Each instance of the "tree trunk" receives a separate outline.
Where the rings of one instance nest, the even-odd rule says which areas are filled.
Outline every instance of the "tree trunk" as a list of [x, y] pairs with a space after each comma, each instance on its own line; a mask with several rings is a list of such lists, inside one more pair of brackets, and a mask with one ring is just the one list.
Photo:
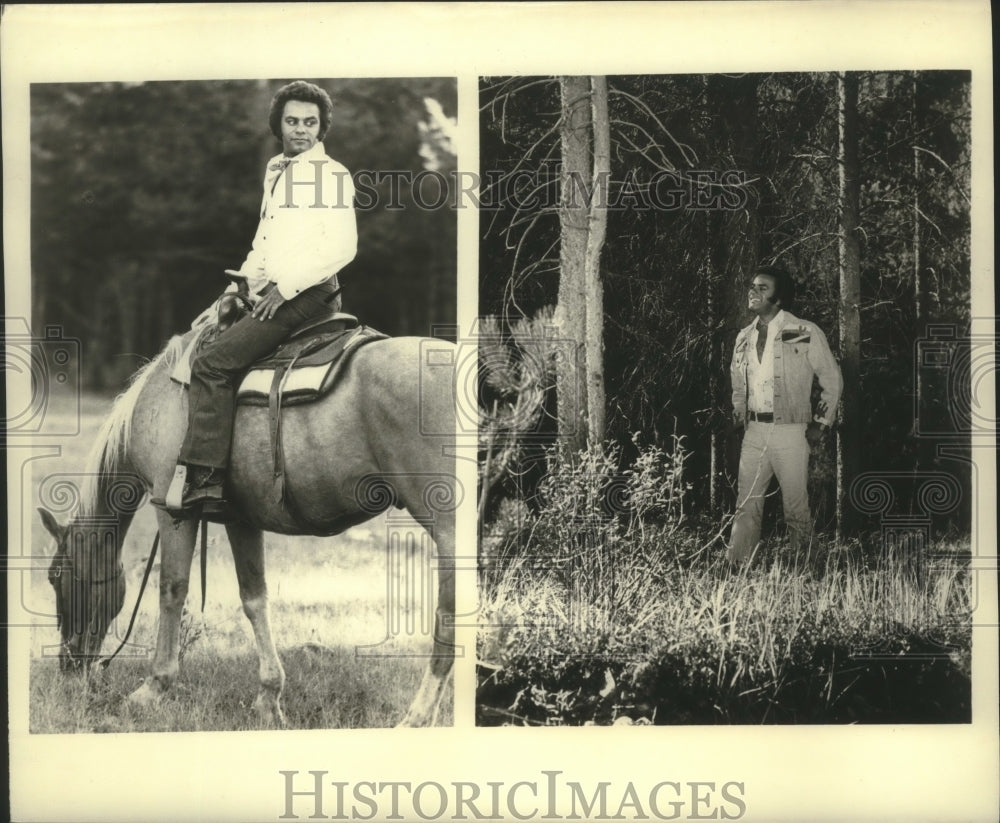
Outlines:
[[[715, 211], [722, 225], [716, 236], [716, 269], [724, 273], [729, 289], [727, 304], [718, 308], [726, 313], [726, 325], [731, 335], [731, 344], [739, 330], [749, 322], [746, 282], [752, 279], [755, 267], [766, 260], [762, 260], [761, 227], [765, 214], [774, 207], [765, 200], [767, 194], [758, 189], [759, 201], [752, 199], [739, 211]], [[750, 74], [737, 79], [725, 78], [715, 82], [724, 82], [725, 94], [714, 93], [719, 105], [718, 115], [728, 139], [732, 168], [744, 171], [752, 179], [761, 167], [760, 152], [761, 133], [758, 115], [760, 76]]]
[[[264, 170], [272, 156], [276, 154], [279, 149], [276, 139], [267, 128], [266, 133], [262, 132], [262, 140], [258, 148], [259, 156], [260, 180], [263, 181]], [[267, 123], [273, 93], [269, 81], [260, 79], [256, 81], [256, 104], [263, 116], [258, 122]]]
[[[923, 97], [920, 92], [919, 73], [915, 71], [911, 73], [912, 93], [912, 120], [911, 127], [913, 135], [912, 223], [913, 287], [915, 327], [914, 340], [926, 339], [928, 323], [932, 322], [930, 293], [936, 293], [936, 289], [925, 264], [922, 243], [921, 220], [921, 153], [919, 144], [922, 138], [921, 130], [927, 119]], [[917, 417], [920, 409], [931, 409], [940, 410], [945, 402], [941, 387], [924, 383], [924, 369], [916, 368], [915, 372], [914, 435], [919, 429]], [[929, 469], [937, 465], [936, 444], [932, 438], [917, 437], [914, 461], [914, 471]], [[916, 500], [911, 500], [911, 508], [920, 506]]]
[[[727, 420], [732, 416], [727, 413], [728, 400], [722, 397], [720, 386], [720, 377], [722, 373], [724, 357], [715, 331], [718, 321], [716, 316], [717, 308], [716, 286], [710, 253], [702, 256], [702, 280], [706, 285], [706, 313], [712, 332], [709, 354], [709, 397], [716, 410], [722, 409], [724, 413], [709, 421], [709, 511], [714, 516], [720, 509], [720, 472], [724, 469], [725, 461], [720, 459], [720, 439], [717, 420]], [[705, 213], [703, 223], [706, 235], [704, 239], [706, 249], [710, 249], [711, 237], [709, 215]], [[727, 426], [723, 431], [729, 431]]]
[[858, 127], [857, 122], [858, 74], [841, 72], [837, 78], [838, 101], [839, 221], [838, 263], [840, 300], [838, 309], [841, 365], [844, 381], [844, 389], [837, 440], [837, 528], [838, 538], [851, 534], [854, 528], [854, 519], [848, 497], [850, 484], [857, 474], [860, 442], [859, 373], [860, 349], [860, 248], [858, 236], [859, 189]]
[[592, 76], [591, 81], [591, 109], [593, 144], [593, 167], [584, 278], [585, 304], [585, 349], [588, 425], [588, 441], [591, 446], [603, 441], [605, 429], [605, 402], [603, 356], [604, 352], [603, 337], [604, 318], [603, 309], [603, 284], [600, 266], [600, 258], [606, 234], [608, 193], [610, 173], [610, 133], [608, 113], [608, 98], [606, 77]]
[[920, 124], [918, 97], [918, 85], [917, 72], [911, 72], [912, 90], [912, 131], [914, 135], [913, 156], [913, 232], [912, 236], [913, 250], [913, 281], [917, 339], [923, 336], [925, 319], [924, 300], [921, 279], [920, 208], [919, 186], [920, 182], [920, 154], [918, 145]]
[[[920, 210], [919, 184], [920, 176], [920, 155], [917, 143], [919, 139], [918, 92], [918, 84], [917, 71], [911, 72], [911, 129], [914, 136], [913, 153], [912, 206], [912, 236], [914, 308], [914, 341], [923, 338], [925, 323], [921, 282]], [[922, 369], [916, 368], [915, 373], [914, 434], [918, 429], [918, 413], [925, 388], [922, 384]], [[925, 446], [918, 441], [916, 452], [914, 456], [914, 470], [919, 471], [923, 462]]]
[[[141, 321], [140, 314], [140, 292], [134, 285], [139, 282], [138, 271], [139, 267], [135, 260], [115, 259], [113, 266], [112, 280], [114, 284], [119, 336], [116, 352], [123, 354], [133, 354], [138, 350], [137, 339]], [[131, 364], [124, 364], [124, 369], [129, 369]]]
[[[728, 424], [731, 417], [731, 384], [729, 378], [729, 365], [738, 331], [749, 322], [746, 285], [761, 259], [761, 227], [772, 204], [764, 200], [764, 192], [757, 189], [758, 201], [753, 195], [745, 207], [735, 211], [715, 210], [707, 212], [710, 256], [708, 264], [715, 279], [713, 350], [717, 351], [717, 362], [712, 365], [717, 380], [713, 400], [724, 413], [721, 417], [725, 422], [719, 445], [723, 455], [716, 485], [717, 503], [728, 507], [734, 504], [740, 449], [740, 434]], [[745, 171], [750, 178], [756, 177], [763, 164], [760, 157], [761, 141], [758, 111], [761, 75], [748, 74], [735, 79], [716, 75], [705, 78], [706, 100], [714, 101], [712, 119], [723, 127], [730, 168]]]
[[590, 82], [588, 77], [562, 76], [560, 80], [561, 105], [560, 234], [560, 273], [555, 321], [563, 348], [557, 367], [557, 396], [559, 440], [562, 449], [571, 455], [587, 446], [587, 419], [586, 349], [586, 301], [585, 290], [590, 211], [587, 194], [590, 160]]
[[150, 349], [157, 352], [164, 342], [179, 331], [174, 316], [174, 295], [171, 289], [171, 280], [166, 277], [159, 277], [154, 280], [154, 291], [158, 293], [158, 300], [157, 309], [154, 316], [159, 318], [159, 331], [156, 342]]

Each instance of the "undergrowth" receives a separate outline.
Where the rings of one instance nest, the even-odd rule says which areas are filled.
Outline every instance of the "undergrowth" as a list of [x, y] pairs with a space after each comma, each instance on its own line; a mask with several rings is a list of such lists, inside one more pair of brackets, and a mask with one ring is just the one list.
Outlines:
[[481, 594], [480, 670], [477, 709], [479, 724], [733, 723], [968, 722], [970, 718], [970, 597], [968, 541], [940, 542], [919, 553], [885, 549], [876, 538], [840, 545], [819, 537], [816, 542], [820, 564], [807, 565], [779, 543], [746, 568], [729, 568], [719, 527], [691, 523], [680, 504], [683, 451], [676, 447], [672, 455], [648, 448], [627, 472], [617, 469], [617, 455], [592, 450], [569, 461], [556, 461], [542, 490], [543, 508], [533, 517], [511, 506], [484, 540]]

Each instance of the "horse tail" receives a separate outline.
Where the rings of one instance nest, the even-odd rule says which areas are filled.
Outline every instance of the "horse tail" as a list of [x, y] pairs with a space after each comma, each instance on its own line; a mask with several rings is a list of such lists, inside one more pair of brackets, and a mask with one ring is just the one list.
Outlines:
[[164, 351], [147, 363], [133, 375], [126, 390], [117, 396], [110, 413], [101, 426], [86, 462], [80, 493], [79, 513], [85, 515], [94, 513], [99, 499], [101, 479], [117, 471], [126, 463], [126, 451], [130, 440], [133, 413], [140, 397], [154, 371], [160, 364], [170, 369], [177, 362], [184, 348], [184, 338], [175, 335], [168, 343]]

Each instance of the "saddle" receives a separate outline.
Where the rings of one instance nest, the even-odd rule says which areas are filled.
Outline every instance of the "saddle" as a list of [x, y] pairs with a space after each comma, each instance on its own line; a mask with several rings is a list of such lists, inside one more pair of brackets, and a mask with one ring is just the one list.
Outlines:
[[297, 330], [288, 340], [272, 353], [257, 361], [246, 374], [236, 393], [238, 404], [270, 406], [279, 411], [281, 407], [312, 402], [332, 391], [351, 356], [360, 346], [388, 336], [367, 326], [359, 325], [356, 316], [334, 311], [327, 317], [313, 321]]
[[[311, 320], [296, 329], [289, 338], [274, 351], [255, 362], [247, 371], [236, 392], [237, 403], [241, 405], [274, 406], [278, 408], [315, 401], [332, 391], [351, 356], [360, 346], [388, 336], [376, 330], [360, 324], [354, 315], [332, 310], [328, 315]], [[245, 308], [237, 303], [238, 295], [223, 295], [218, 308], [218, 323], [208, 323], [188, 345], [171, 372], [171, 379], [186, 387], [190, 384], [191, 361], [200, 349], [245, 313]]]
[[[285, 471], [281, 432], [282, 409], [287, 406], [304, 404], [318, 400], [334, 390], [354, 353], [368, 343], [387, 338], [386, 334], [360, 324], [355, 316], [333, 309], [328, 315], [310, 320], [296, 329], [276, 350], [255, 362], [244, 376], [236, 392], [237, 405], [268, 406], [271, 453], [273, 457], [273, 479], [277, 496], [300, 522], [304, 523], [284, 481]], [[249, 311], [249, 302], [242, 292], [224, 294], [218, 303], [216, 323], [206, 322], [179, 359], [171, 374], [173, 380], [185, 386], [190, 385], [191, 361], [200, 348], [215, 338]]]

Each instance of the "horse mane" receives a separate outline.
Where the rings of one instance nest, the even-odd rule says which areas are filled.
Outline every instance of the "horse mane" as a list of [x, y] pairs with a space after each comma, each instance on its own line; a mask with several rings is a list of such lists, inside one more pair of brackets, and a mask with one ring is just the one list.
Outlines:
[[185, 339], [181, 336], [174, 336], [162, 352], [139, 369], [130, 379], [128, 387], [116, 397], [111, 411], [96, 435], [96, 439], [87, 459], [81, 486], [78, 513], [84, 516], [94, 514], [99, 499], [101, 479], [121, 468], [124, 462], [126, 448], [131, 436], [132, 417], [140, 396], [154, 371], [162, 364], [171, 369], [178, 361], [184, 349]]

